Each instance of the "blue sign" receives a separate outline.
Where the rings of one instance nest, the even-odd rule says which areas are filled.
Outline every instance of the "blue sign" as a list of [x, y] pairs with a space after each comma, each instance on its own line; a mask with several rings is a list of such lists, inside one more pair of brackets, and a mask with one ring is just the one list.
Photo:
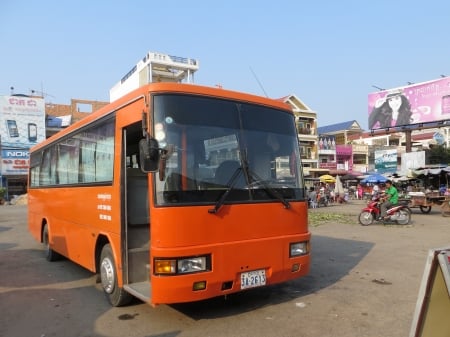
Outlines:
[[437, 132], [435, 134], [434, 132], [433, 139], [438, 143], [436, 144], [442, 145], [444, 143], [445, 139], [444, 140], [444, 135], [440, 134], [442, 133]]

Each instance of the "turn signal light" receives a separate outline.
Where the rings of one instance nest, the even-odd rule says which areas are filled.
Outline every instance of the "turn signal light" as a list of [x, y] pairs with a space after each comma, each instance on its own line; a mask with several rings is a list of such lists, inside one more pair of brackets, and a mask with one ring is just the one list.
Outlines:
[[155, 273], [158, 274], [175, 274], [176, 272], [176, 260], [156, 260], [155, 258]]

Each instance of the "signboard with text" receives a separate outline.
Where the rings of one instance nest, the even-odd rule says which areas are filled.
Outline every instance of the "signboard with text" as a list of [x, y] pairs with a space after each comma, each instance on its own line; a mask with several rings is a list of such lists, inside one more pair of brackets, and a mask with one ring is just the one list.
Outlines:
[[401, 171], [405, 173], [409, 170], [419, 168], [425, 166], [426, 161], [425, 160], [425, 151], [416, 151], [418, 152], [402, 153], [401, 158]]
[[379, 173], [383, 174], [384, 173], [393, 173], [397, 171], [397, 149], [388, 149], [390, 150], [385, 150], [375, 151], [374, 156], [375, 154], [375, 170]]
[[45, 104], [44, 99], [24, 96], [0, 96], [0, 131], [2, 148], [8, 147], [19, 148], [29, 148], [45, 139]]
[[45, 99], [25, 96], [0, 96], [0, 142], [1, 154], [0, 173], [3, 175], [23, 175], [27, 174], [29, 162], [29, 149], [33, 146], [45, 139]]
[[29, 163], [29, 150], [6, 150], [2, 149], [1, 154], [1, 175], [25, 175], [28, 173]]

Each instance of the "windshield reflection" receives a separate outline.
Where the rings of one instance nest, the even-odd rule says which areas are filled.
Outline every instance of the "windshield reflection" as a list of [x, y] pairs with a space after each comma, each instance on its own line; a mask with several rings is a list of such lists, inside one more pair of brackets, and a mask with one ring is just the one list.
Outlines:
[[158, 205], [183, 204], [215, 204], [227, 193], [223, 203], [272, 201], [283, 202], [286, 208], [287, 201], [304, 199], [304, 192], [297, 138], [292, 115], [284, 111], [257, 105], [239, 103], [227, 100], [221, 100], [189, 95], [168, 94], [154, 96], [154, 134], [161, 147], [169, 149], [162, 174], [156, 174], [156, 200]]

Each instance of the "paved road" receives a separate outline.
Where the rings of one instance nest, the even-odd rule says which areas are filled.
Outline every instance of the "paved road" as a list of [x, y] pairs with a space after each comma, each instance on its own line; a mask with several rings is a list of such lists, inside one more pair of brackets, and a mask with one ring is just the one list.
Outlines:
[[184, 337], [189, 336], [302, 336], [306, 337], [373, 336], [403, 337], [408, 336], [428, 250], [450, 245], [450, 221], [434, 209], [427, 216], [414, 209], [413, 222], [410, 226], [390, 226], [376, 225], [365, 227], [358, 225], [356, 216], [363, 204], [359, 200], [345, 205], [335, 205], [310, 211], [346, 214], [346, 220], [341, 223], [330, 222], [311, 227], [313, 255], [311, 273], [305, 278], [277, 286], [257, 289], [223, 298], [182, 305], [163, 305], [153, 308], [137, 301], [131, 306], [111, 309], [91, 273], [68, 261], [45, 262], [41, 246], [27, 233], [26, 206], [0, 206], [0, 337], [31, 336], [81, 336], [85, 337], [122, 336]]

